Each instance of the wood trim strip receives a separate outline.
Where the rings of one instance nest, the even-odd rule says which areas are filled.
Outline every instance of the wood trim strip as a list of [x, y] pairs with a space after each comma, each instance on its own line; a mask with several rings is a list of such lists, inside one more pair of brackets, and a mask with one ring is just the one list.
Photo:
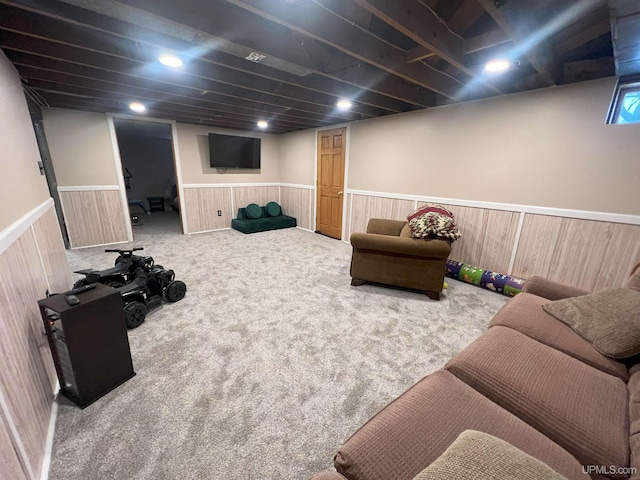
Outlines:
[[117, 191], [121, 188], [117, 185], [85, 185], [83, 186], [58, 186], [57, 188], [58, 192], [66, 192], [87, 191], [99, 191], [112, 190]]
[[[58, 411], [58, 401], [57, 396], [52, 404], [51, 413], [47, 436], [44, 455], [42, 464], [40, 480], [48, 480], [51, 461], [53, 443]], [[59, 391], [59, 383], [57, 380], [54, 389], [54, 393]]]
[[516, 233], [512, 249], [512, 252], [507, 272], [508, 276], [512, 274], [513, 268], [515, 261], [519, 244], [519, 242], [522, 231], [525, 216], [525, 212], [520, 212]]
[[21, 440], [19, 433], [11, 416], [9, 407], [6, 400], [3, 390], [0, 387], [0, 412], [5, 419], [10, 431], [10, 437], [16, 449], [16, 452], [20, 461], [21, 465], [26, 471], [28, 478], [35, 480], [35, 476], [31, 467], [24, 445]]
[[107, 122], [111, 140], [114, 165], [118, 181], [118, 186], [120, 201], [125, 229], [126, 236], [128, 241], [133, 241], [133, 231], [130, 219], [130, 212], [127, 195], [122, 162], [118, 140], [113, 117], [107, 115]]
[[316, 186], [310, 185], [296, 184], [284, 183], [280, 183], [279, 186], [284, 187], [294, 188], [303, 189], [314, 190]]
[[247, 187], [269, 187], [290, 186], [286, 184], [276, 183], [270, 182], [272, 183], [222, 183], [200, 184], [183, 184], [183, 188], [187, 189], [198, 188], [214, 188]]
[[15, 241], [19, 238], [40, 218], [51, 208], [54, 206], [54, 202], [52, 198], [48, 198], [47, 200], [4, 229], [0, 234], [0, 254], [4, 253]]

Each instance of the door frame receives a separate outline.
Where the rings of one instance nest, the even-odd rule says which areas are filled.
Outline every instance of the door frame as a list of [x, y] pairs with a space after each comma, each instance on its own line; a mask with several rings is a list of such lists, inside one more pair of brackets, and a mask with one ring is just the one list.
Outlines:
[[173, 163], [176, 179], [176, 184], [180, 209], [180, 213], [182, 233], [184, 234], [188, 231], [187, 227], [182, 176], [182, 171], [178, 145], [177, 124], [175, 121], [149, 117], [123, 114], [107, 113], [108, 126], [111, 138], [114, 161], [117, 176], [121, 202], [125, 218], [128, 241], [134, 241], [133, 230], [130, 219], [130, 212], [123, 174], [123, 168], [115, 126], [114, 119], [123, 119], [147, 122], [152, 123], [161, 123], [171, 125], [171, 135], [173, 155]]
[[319, 132], [341, 128], [345, 128], [345, 164], [343, 182], [343, 190], [342, 221], [341, 241], [349, 243], [349, 239], [345, 238], [347, 231], [347, 224], [346, 220], [347, 208], [349, 163], [350, 157], [350, 123], [345, 123], [314, 129], [314, 178], [313, 227], [314, 231], [317, 231], [318, 188], [318, 136]]

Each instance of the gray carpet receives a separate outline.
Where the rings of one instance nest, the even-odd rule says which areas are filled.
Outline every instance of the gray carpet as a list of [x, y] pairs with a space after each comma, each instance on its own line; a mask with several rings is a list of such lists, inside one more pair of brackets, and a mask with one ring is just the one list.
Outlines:
[[[136, 376], [83, 411], [61, 397], [52, 453], [50, 480], [153, 479], [303, 479], [317, 471], [331, 467], [333, 453], [347, 437], [376, 412], [419, 379], [442, 366], [453, 355], [479, 336], [507, 297], [448, 278], [449, 289], [439, 303], [417, 293], [374, 286], [351, 287], [349, 273], [350, 245], [299, 229], [288, 229], [247, 235], [231, 230], [189, 236], [170, 234], [138, 234], [136, 242], [160, 264], [172, 269], [189, 286], [186, 298], [176, 304], [166, 304], [152, 311], [144, 324], [128, 332]], [[115, 255], [104, 253], [101, 247], [68, 252], [71, 268], [112, 266]]]

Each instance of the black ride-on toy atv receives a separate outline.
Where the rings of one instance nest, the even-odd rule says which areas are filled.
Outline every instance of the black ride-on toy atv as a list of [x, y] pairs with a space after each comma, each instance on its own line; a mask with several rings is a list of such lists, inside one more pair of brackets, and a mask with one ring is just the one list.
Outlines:
[[126, 324], [129, 329], [135, 328], [144, 322], [149, 309], [161, 303], [163, 298], [171, 302], [180, 301], [186, 295], [186, 286], [184, 282], [175, 280], [175, 272], [160, 265], [154, 265], [153, 257], [144, 257], [133, 255], [134, 251], [142, 250], [142, 246], [129, 250], [104, 250], [108, 252], [115, 252], [119, 254], [114, 268], [101, 271], [88, 269], [75, 272], [85, 274], [85, 279], [80, 280], [74, 284], [74, 288], [91, 283], [98, 282], [112, 287], [119, 291], [123, 300]]
[[79, 280], [74, 284], [73, 288], [77, 288], [92, 283], [101, 283], [116, 288], [123, 286], [131, 281], [135, 278], [135, 272], [140, 268], [146, 271], [150, 271], [154, 264], [153, 258], [134, 255], [133, 252], [143, 250], [143, 246], [127, 250], [113, 249], [106, 249], [105, 252], [113, 252], [119, 254], [115, 261], [115, 267], [106, 270], [84, 269], [73, 272], [85, 275], [85, 278]]

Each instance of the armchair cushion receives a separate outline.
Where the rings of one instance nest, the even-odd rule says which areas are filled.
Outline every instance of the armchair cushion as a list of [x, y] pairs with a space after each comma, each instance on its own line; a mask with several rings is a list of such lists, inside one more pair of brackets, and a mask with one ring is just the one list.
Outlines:
[[554, 301], [543, 305], [544, 310], [548, 313], [569, 326], [581, 336], [588, 341], [602, 354], [615, 359], [627, 358], [640, 353], [640, 292], [635, 291], [628, 288], [607, 288], [593, 294], [577, 297]]
[[406, 221], [383, 219], [375, 218], [371, 218], [367, 224], [366, 233], [378, 234], [382, 235], [395, 236], [399, 236], [403, 228], [407, 223]]

